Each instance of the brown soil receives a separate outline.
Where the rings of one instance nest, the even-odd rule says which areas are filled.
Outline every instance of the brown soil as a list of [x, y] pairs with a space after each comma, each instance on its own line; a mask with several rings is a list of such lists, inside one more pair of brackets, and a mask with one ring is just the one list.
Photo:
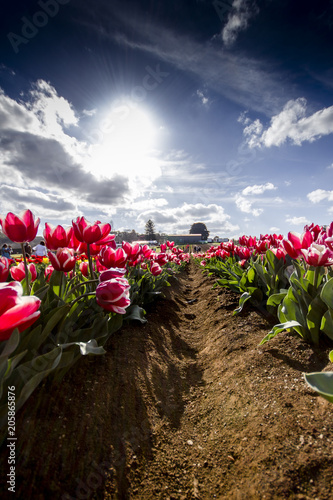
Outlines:
[[[332, 370], [327, 351], [313, 349], [290, 334], [282, 334], [263, 346], [257, 346], [272, 326], [249, 306], [239, 316], [233, 317], [232, 312], [238, 302], [238, 296], [226, 289], [212, 289], [213, 281], [192, 262], [189, 267], [167, 292], [167, 297], [151, 307], [148, 313], [148, 323], [127, 325], [109, 340], [106, 356], [82, 359], [57, 388], [47, 383], [38, 390], [17, 415], [16, 498], [29, 499], [180, 499], [277, 499], [320, 500], [333, 499], [333, 406], [310, 390], [303, 379], [303, 372]], [[3, 498], [13, 498], [5, 486], [8, 451], [3, 444], [1, 456]]]

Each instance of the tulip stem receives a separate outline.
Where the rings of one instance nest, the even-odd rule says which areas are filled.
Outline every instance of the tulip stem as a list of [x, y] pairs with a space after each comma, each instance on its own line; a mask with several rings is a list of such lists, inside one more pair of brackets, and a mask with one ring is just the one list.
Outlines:
[[90, 252], [90, 244], [87, 243], [87, 253], [89, 265], [89, 267], [91, 279], [94, 279], [93, 268], [92, 260]]
[[89, 296], [96, 295], [96, 292], [88, 292], [84, 294], [83, 294], [72, 301], [70, 305], [71, 307], [82, 298], [85, 297]]
[[22, 252], [24, 263], [26, 279], [27, 289], [28, 295], [30, 295], [30, 289], [29, 276], [29, 272], [27, 262], [26, 254], [24, 246], [24, 243], [21, 243]]
[[59, 296], [61, 299], [63, 286], [64, 280], [64, 272], [61, 272], [60, 280], [59, 291]]
[[88, 280], [84, 282], [80, 283], [72, 288], [66, 295], [64, 298], [64, 301], [66, 301], [66, 300], [69, 296], [73, 294], [73, 292], [82, 286], [92, 283], [95, 283], [99, 281], [98, 279], [94, 279], [92, 280]]

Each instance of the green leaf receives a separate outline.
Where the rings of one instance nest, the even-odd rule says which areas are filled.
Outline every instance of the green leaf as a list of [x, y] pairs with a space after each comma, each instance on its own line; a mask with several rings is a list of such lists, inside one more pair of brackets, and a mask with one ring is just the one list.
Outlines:
[[331, 352], [330, 350], [329, 357], [330, 360], [333, 364], [333, 349]]
[[237, 308], [233, 311], [233, 315], [239, 314], [242, 310], [245, 303], [245, 302], [251, 298], [251, 294], [247, 292], [244, 292], [241, 296], [239, 300], [239, 307]]
[[126, 309], [126, 313], [123, 317], [124, 320], [136, 320], [141, 322], [142, 323], [146, 323], [147, 321], [144, 317], [145, 313], [144, 309], [140, 307], [137, 305], [131, 305]]
[[333, 403], [333, 372], [312, 372], [314, 373], [304, 374], [304, 377], [307, 383], [311, 388], [317, 392], [323, 397], [329, 401]]
[[20, 340], [20, 335], [19, 331], [16, 327], [8, 340], [2, 343], [4, 347], [0, 355], [0, 362], [3, 357], [6, 358], [12, 353], [14, 352], [18, 345]]
[[249, 282], [249, 283], [253, 283], [254, 282], [256, 277], [256, 273], [255, 271], [251, 266], [248, 270], [247, 274], [247, 278]]
[[[31, 361], [23, 364], [18, 367], [13, 374], [15, 373], [17, 378], [19, 377], [26, 382], [16, 401], [16, 409], [18, 410], [25, 402], [43, 379], [56, 368], [60, 361], [62, 352], [60, 348], [58, 347], [50, 352], [37, 357]], [[40, 369], [37, 364], [44, 367]], [[16, 386], [16, 383], [12, 384]]]
[[321, 291], [321, 295], [320, 296], [321, 298], [326, 304], [329, 308], [333, 309], [333, 278], [330, 278], [324, 285]]
[[285, 291], [280, 291], [280, 293], [272, 294], [267, 300], [267, 305], [268, 305], [276, 307], [282, 302], [285, 297], [287, 293], [287, 290], [283, 290]]
[[320, 328], [329, 338], [333, 340], [333, 321], [332, 316], [330, 310], [327, 310], [323, 316], [322, 316]]
[[46, 325], [43, 330], [43, 335], [45, 335], [49, 334], [62, 319], [67, 315], [71, 308], [69, 304], [65, 304], [65, 305], [59, 307], [53, 310], [49, 313], [45, 319], [46, 323]]
[[[319, 339], [321, 323], [323, 316], [327, 310], [327, 306], [321, 299], [319, 295], [312, 300], [309, 306], [307, 317], [307, 326], [311, 334], [311, 339], [314, 344], [319, 345]], [[333, 330], [332, 333], [333, 336]]]
[[280, 324], [275, 325], [272, 330], [268, 333], [260, 343], [259, 345], [262, 345], [273, 338], [279, 333], [285, 330], [299, 326], [302, 326], [296, 321], [287, 321], [287, 322]]
[[63, 349], [64, 349], [69, 347], [75, 345], [79, 346], [81, 354], [84, 355], [92, 354], [96, 355], [100, 355], [105, 353], [106, 352], [103, 347], [99, 346], [98, 345], [96, 339], [92, 339], [87, 342], [78, 342], [63, 344], [59, 344], [57, 345]]

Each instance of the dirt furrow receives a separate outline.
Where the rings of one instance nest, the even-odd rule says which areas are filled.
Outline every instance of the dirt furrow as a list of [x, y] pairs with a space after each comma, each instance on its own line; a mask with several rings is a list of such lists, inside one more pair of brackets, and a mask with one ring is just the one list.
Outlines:
[[[29, 401], [17, 417], [17, 430], [19, 457], [17, 480], [18, 498], [104, 499], [121, 500], [136, 498], [141, 500], [160, 499], [229, 499], [233, 500], [270, 499], [328, 500], [333, 498], [333, 429], [333, 405], [318, 397], [306, 387], [301, 373], [330, 369], [327, 351], [314, 350], [289, 334], [284, 334], [259, 349], [258, 344], [270, 327], [266, 320], [248, 306], [240, 316], [231, 316], [239, 298], [227, 289], [212, 289], [213, 280], [202, 273], [199, 267], [192, 262], [182, 276], [167, 289], [166, 298], [149, 307], [147, 324], [129, 324], [111, 338], [104, 357], [84, 358], [59, 386], [44, 385]], [[6, 470], [6, 454], [3, 449], [0, 456], [2, 469]]]

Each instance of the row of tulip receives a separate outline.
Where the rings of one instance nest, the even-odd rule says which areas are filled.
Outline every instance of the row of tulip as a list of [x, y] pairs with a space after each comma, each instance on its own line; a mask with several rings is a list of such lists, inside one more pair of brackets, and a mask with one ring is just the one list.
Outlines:
[[91, 224], [83, 217], [78, 217], [67, 230], [61, 226], [54, 227], [45, 223], [44, 237], [48, 250], [48, 257], [25, 256], [24, 244], [36, 238], [40, 221], [28, 210], [19, 215], [10, 213], [0, 219], [3, 233], [12, 241], [21, 244], [23, 258], [15, 260], [2, 257], [0, 261], [0, 426], [5, 424], [7, 410], [5, 385], [16, 387], [16, 409], [20, 408], [43, 379], [47, 376], [58, 382], [82, 355], [92, 354], [97, 355], [105, 353], [104, 346], [109, 337], [122, 326], [124, 321], [135, 320], [146, 322], [144, 306], [161, 293], [163, 288], [169, 285], [168, 279], [177, 273], [189, 260], [189, 256], [171, 242], [163, 245], [156, 251], [146, 246], [123, 242], [121, 248], [117, 248], [110, 224], [95, 223]]
[[[279, 321], [260, 343], [263, 344], [285, 330], [292, 330], [305, 341], [317, 345], [332, 345], [333, 337], [333, 267], [333, 221], [327, 228], [312, 224], [304, 227], [303, 234], [289, 232], [287, 239], [280, 235], [261, 235], [259, 239], [249, 236], [241, 236], [237, 245], [234, 241], [222, 243], [217, 247], [211, 247], [207, 252], [196, 255], [205, 270], [217, 276], [216, 286], [224, 286], [241, 293], [239, 306], [233, 313], [238, 314], [248, 300], [271, 318], [277, 317]], [[328, 400], [333, 401], [333, 373], [316, 374], [316, 385]], [[333, 350], [329, 356], [333, 362]], [[311, 379], [312, 387], [314, 378], [311, 373]]]

